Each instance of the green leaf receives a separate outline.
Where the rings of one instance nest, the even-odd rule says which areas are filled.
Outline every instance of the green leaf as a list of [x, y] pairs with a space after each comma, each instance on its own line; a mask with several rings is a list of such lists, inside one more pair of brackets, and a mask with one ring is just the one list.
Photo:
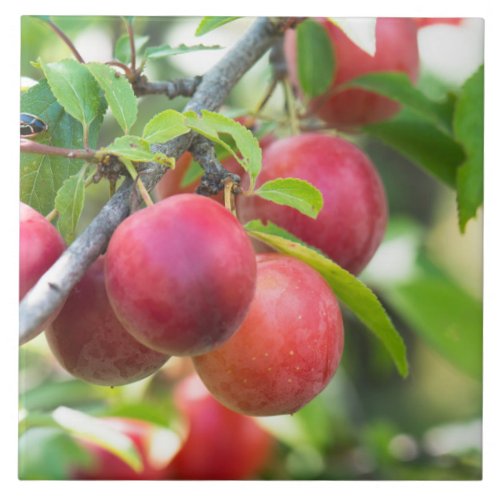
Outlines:
[[88, 167], [83, 166], [80, 172], [66, 179], [61, 187], [58, 191], [55, 200], [55, 207], [59, 214], [57, 225], [59, 231], [68, 245], [74, 240], [76, 233], [76, 228], [83, 210], [85, 195], [85, 175]]
[[128, 135], [117, 138], [113, 143], [98, 151], [100, 155], [110, 154], [135, 162], [153, 162], [170, 165], [172, 160], [163, 153], [151, 151], [151, 144], [142, 138], [135, 136]]
[[311, 97], [315, 97], [325, 92], [329, 87], [332, 82], [335, 69], [335, 56], [332, 47], [331, 41], [325, 28], [315, 21], [308, 19], [299, 24], [297, 28], [297, 55], [298, 73], [300, 85], [305, 94]]
[[248, 222], [244, 225], [245, 229], [250, 233], [254, 232], [265, 232], [269, 234], [283, 238], [288, 240], [308, 247], [320, 253], [320, 251], [313, 247], [305, 243], [297, 237], [283, 228], [269, 221], [264, 225], [261, 220], [256, 219]]
[[483, 169], [484, 147], [484, 66], [481, 66], [476, 73], [467, 80], [457, 101], [453, 121], [453, 128], [457, 139], [463, 146], [466, 156], [465, 161], [460, 165], [457, 175], [457, 198], [460, 229], [464, 233], [467, 222], [476, 215], [477, 209], [483, 204]]
[[190, 131], [190, 128], [185, 123], [186, 119], [184, 115], [177, 111], [172, 109], [168, 109], [155, 115], [145, 126], [143, 130], [143, 139], [144, 139], [151, 143], [163, 143], [182, 135]]
[[113, 115], [124, 132], [128, 133], [130, 129], [136, 120], [138, 109], [136, 96], [130, 83], [124, 76], [119, 74], [112, 68], [108, 65], [97, 63], [87, 63], [87, 67], [97, 81], [104, 93], [105, 98]]
[[96, 81], [86, 67], [86, 66], [72, 59], [67, 59], [58, 62], [46, 64], [40, 61], [42, 69], [46, 77], [52, 92], [58, 101], [66, 111], [83, 125], [84, 129], [88, 129], [90, 125], [99, 115], [101, 104], [100, 90]]
[[[22, 153], [20, 173], [21, 200], [45, 215], [53, 209], [57, 192], [67, 178], [79, 172], [85, 162], [81, 160], [71, 159], [59, 156]], [[51, 91], [46, 80], [42, 81], [21, 94], [21, 111], [38, 115], [48, 126], [48, 130], [36, 138], [37, 142], [55, 146], [78, 149], [83, 147], [82, 125], [70, 115], [66, 113]], [[89, 131], [89, 146], [95, 149], [105, 107], [102, 100], [98, 116], [93, 122]]]
[[199, 45], [189, 46], [182, 44], [177, 47], [173, 47], [167, 44], [164, 44], [160, 46], [151, 47], [147, 47], [145, 51], [145, 57], [149, 59], [155, 59], [170, 56], [198, 51], [222, 49], [222, 47], [218, 45], [208, 46], [200, 44]]
[[[231, 153], [249, 175], [250, 177], [250, 192], [253, 190], [256, 179], [262, 166], [262, 152], [258, 140], [249, 129], [237, 122], [223, 115], [211, 111], [203, 110], [200, 116], [193, 111], [184, 112], [186, 119], [186, 125], [212, 141], [222, 146], [230, 153]], [[220, 137], [221, 134], [228, 134], [234, 141], [238, 150], [242, 154], [240, 158], [227, 142]]]
[[[125, 34], [119, 37], [115, 45], [115, 57], [120, 61], [128, 65], [131, 61], [130, 43], [128, 34]], [[149, 39], [149, 36], [134, 36], [134, 42], [135, 46], [136, 56], [139, 55]]]
[[442, 131], [451, 135], [453, 107], [449, 101], [445, 101], [437, 102], [430, 99], [413, 85], [407, 74], [399, 72], [377, 72], [364, 75], [349, 81], [344, 86], [348, 88], [355, 87], [364, 89], [390, 98], [409, 108], [423, 118], [427, 119]]
[[127, 436], [119, 432], [106, 423], [106, 421], [66, 407], [58, 407], [52, 414], [54, 421], [60, 426], [68, 431], [74, 436], [87, 440], [101, 447], [117, 456], [131, 467], [135, 472], [141, 472], [143, 468], [143, 464], [140, 456], [132, 440]]
[[463, 151], [459, 144], [428, 121], [409, 110], [404, 110], [396, 117], [388, 121], [369, 125], [362, 128], [370, 134], [380, 139], [400, 152], [405, 156], [432, 175], [449, 186], [455, 189], [457, 168], [463, 160]]
[[19, 439], [18, 455], [19, 459], [19, 480], [54, 480], [71, 479], [71, 472], [78, 466], [86, 467], [90, 465], [91, 458], [90, 453], [80, 445], [70, 436], [61, 429], [46, 427], [31, 428], [23, 434]]
[[321, 192], [311, 184], [305, 180], [292, 178], [278, 178], [269, 181], [260, 186], [254, 193], [255, 195], [278, 204], [288, 206], [294, 208], [305, 215], [315, 219], [318, 215], [323, 206], [323, 197]]
[[408, 376], [408, 366], [406, 356], [406, 348], [404, 343], [377, 297], [369, 288], [355, 277], [316, 250], [297, 242], [295, 237], [293, 241], [283, 237], [283, 231], [280, 227], [277, 235], [275, 225], [259, 225], [258, 221], [252, 221], [251, 230], [246, 225], [249, 235], [263, 242], [284, 254], [295, 257], [309, 265], [320, 273], [328, 283], [337, 297], [354, 313], [385, 346], [392, 358], [401, 376]]
[[402, 283], [393, 284], [381, 288], [381, 292], [387, 301], [410, 327], [447, 360], [461, 370], [478, 380], [482, 379], [482, 305], [448, 277], [441, 273], [437, 275], [421, 266], [417, 274], [411, 279]]
[[195, 35], [200, 36], [205, 34], [219, 27], [240, 18], [238, 17], [225, 17], [209, 16], [205, 16], [201, 21], [196, 30]]

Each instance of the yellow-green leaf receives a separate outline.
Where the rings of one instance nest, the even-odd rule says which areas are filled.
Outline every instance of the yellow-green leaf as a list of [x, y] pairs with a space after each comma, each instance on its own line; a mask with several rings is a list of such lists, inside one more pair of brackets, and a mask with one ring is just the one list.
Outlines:
[[305, 180], [293, 178], [278, 178], [266, 182], [259, 187], [253, 194], [273, 202], [277, 204], [291, 207], [312, 218], [316, 218], [323, 206], [323, 197], [321, 192], [311, 184]]
[[90, 71], [103, 91], [107, 102], [113, 115], [124, 132], [128, 133], [130, 129], [136, 120], [138, 110], [137, 103], [137, 99], [131, 85], [125, 76], [121, 75], [108, 65], [100, 63], [88, 63], [87, 67]]

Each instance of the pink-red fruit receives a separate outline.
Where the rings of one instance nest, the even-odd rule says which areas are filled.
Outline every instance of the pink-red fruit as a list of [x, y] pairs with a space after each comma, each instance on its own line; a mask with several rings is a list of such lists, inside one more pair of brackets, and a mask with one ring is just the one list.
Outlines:
[[21, 300], [31, 288], [35, 285], [38, 280], [51, 266], [57, 259], [64, 250], [65, 246], [64, 242], [61, 236], [51, 223], [46, 220], [41, 214], [22, 202], [20, 205], [20, 279], [19, 300]]
[[113, 386], [127, 384], [144, 378], [155, 372], [168, 360], [168, 356], [150, 349], [140, 343], [128, 333], [118, 320], [109, 303], [104, 283], [104, 257], [100, 257], [92, 265], [78, 284], [72, 290], [58, 316], [45, 332], [48, 343], [52, 352], [61, 365], [73, 376], [95, 384]]
[[213, 200], [194, 194], [182, 194], [167, 198], [152, 206], [136, 212], [119, 226], [111, 238], [106, 255], [106, 286], [111, 303], [120, 321], [135, 338], [152, 349], [172, 355], [193, 355], [207, 352], [226, 340], [236, 331], [245, 316], [254, 293], [256, 272], [255, 256], [250, 242], [242, 227], [229, 211]]
[[[65, 244], [59, 232], [41, 214], [22, 202], [20, 205], [20, 259], [19, 263], [20, 267], [19, 300], [21, 300], [58, 258], [65, 249]], [[56, 316], [59, 309], [45, 322], [39, 328], [38, 334], [44, 330]]]
[[324, 280], [315, 270], [298, 260], [278, 254], [265, 254], [258, 256], [256, 293], [247, 316], [235, 335], [218, 349], [194, 359], [195, 368], [205, 385], [215, 398], [230, 409], [248, 415], [262, 416], [294, 413], [320, 393], [330, 380], [339, 365], [343, 349], [343, 322], [337, 300]]
[[[412, 18], [378, 18], [376, 22], [376, 51], [373, 57], [350, 40], [342, 30], [327, 19], [317, 20], [327, 31], [335, 55], [336, 67], [330, 87], [324, 94], [310, 101], [309, 108], [330, 126], [345, 129], [352, 129], [363, 125], [388, 119], [401, 109], [396, 102], [375, 93], [360, 89], [341, 89], [342, 85], [357, 77], [374, 72], [396, 71], [407, 74], [412, 82], [416, 81], [419, 71], [419, 59], [417, 35], [417, 25]], [[296, 54], [296, 33], [292, 30], [288, 30], [285, 37], [285, 52], [292, 79], [298, 85]]]
[[383, 185], [372, 163], [364, 153], [351, 143], [341, 138], [313, 133], [277, 140], [265, 150], [263, 156], [263, 167], [258, 179], [257, 187], [269, 180], [284, 177], [293, 177], [307, 180], [323, 193], [324, 205], [317, 219], [310, 218], [289, 207], [281, 206], [255, 196], [239, 196], [237, 203], [239, 217], [244, 222], [254, 219], [269, 220], [291, 232], [307, 243], [321, 250], [334, 261], [354, 274], [359, 274], [374, 254], [383, 237], [387, 220], [387, 204]]
[[223, 406], [213, 398], [196, 375], [192, 375], [177, 386], [174, 395], [174, 402], [186, 419], [188, 428], [187, 438], [177, 455], [173, 459], [168, 469], [167, 477], [172, 479], [195, 480], [242, 480], [254, 477], [264, 465], [269, 456], [273, 442], [271, 436], [257, 424], [253, 418], [233, 412]]

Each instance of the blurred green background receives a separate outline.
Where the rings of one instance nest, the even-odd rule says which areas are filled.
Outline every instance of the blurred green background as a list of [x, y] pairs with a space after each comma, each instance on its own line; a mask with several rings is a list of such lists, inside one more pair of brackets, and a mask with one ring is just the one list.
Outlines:
[[[323, 393], [295, 415], [256, 419], [278, 442], [258, 479], [481, 479], [482, 356], [482, 216], [468, 224], [465, 236], [459, 234], [454, 193], [391, 149], [369, 137], [360, 136], [355, 139], [377, 165], [389, 198], [390, 222], [384, 242], [361, 278], [378, 294], [408, 346], [410, 373], [408, 379], [400, 379], [382, 345], [348, 312], [344, 312], [346, 348], [339, 371]], [[68, 434], [35, 432], [45, 427], [49, 413], [62, 405], [97, 416], [114, 415], [131, 416], [169, 427], [176, 420], [177, 411], [172, 402], [172, 390], [188, 371], [182, 363], [170, 362], [154, 376], [126, 387], [101, 388], [71, 378], [56, 364], [42, 335], [20, 349], [20, 478], [61, 479], [69, 477], [72, 465], [86, 459]], [[458, 87], [481, 62], [481, 27], [467, 19], [461, 27], [433, 26], [421, 30], [420, 43], [422, 62], [420, 88], [434, 98]], [[150, 37], [149, 44], [198, 44], [232, 46], [252, 20], [243, 18], [199, 39], [194, 34], [199, 18], [135, 18], [136, 34]], [[72, 38], [86, 60], [111, 60], [113, 43], [125, 31], [121, 18], [101, 17], [54, 17], [54, 21]], [[39, 57], [48, 62], [71, 56], [69, 50], [43, 22], [31, 17], [22, 17], [21, 76], [38, 80], [42, 73], [30, 63]], [[152, 81], [203, 74], [226, 50], [190, 54], [149, 62], [145, 71]], [[272, 73], [265, 57], [241, 80], [232, 93], [227, 108], [253, 109], [264, 94]], [[170, 101], [161, 96], [147, 96], [140, 100], [139, 118], [134, 128], [140, 129], [157, 112], [168, 107], [183, 109], [185, 97]], [[88, 224], [108, 196], [106, 185], [90, 186], [80, 228]], [[283, 95], [277, 90], [265, 110], [266, 115], [284, 117]], [[107, 144], [120, 132], [114, 120], [107, 116], [101, 135], [101, 144]], [[463, 41], [471, 54], [453, 52], [442, 42], [448, 38]], [[440, 56], [449, 65], [443, 69], [436, 59]], [[449, 62], [463, 56], [462, 64]]]

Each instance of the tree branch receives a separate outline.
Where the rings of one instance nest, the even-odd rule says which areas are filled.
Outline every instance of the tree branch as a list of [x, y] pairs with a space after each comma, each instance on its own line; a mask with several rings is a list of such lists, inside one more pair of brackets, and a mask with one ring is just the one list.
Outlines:
[[[42, 277], [20, 304], [20, 345], [35, 337], [38, 327], [62, 304], [69, 293], [95, 259], [104, 251], [112, 234], [121, 221], [129, 215], [133, 183], [131, 179], [126, 179], [118, 190], [84, 231]], [[199, 112], [203, 109], [215, 111], [223, 104], [231, 89], [248, 70], [273, 44], [287, 26], [288, 18], [259, 18], [229, 52], [210, 70], [204, 75], [192, 98], [185, 109]], [[154, 149], [176, 158], [189, 148], [195, 136], [195, 133], [188, 133], [164, 144], [154, 145]], [[163, 175], [164, 169], [161, 165], [149, 164], [141, 172], [141, 177], [147, 189], [151, 190]]]
[[207, 139], [201, 136], [197, 136], [193, 139], [190, 150], [195, 159], [203, 168], [205, 172], [196, 191], [198, 194], [207, 195], [212, 195], [216, 194], [223, 189], [226, 179], [230, 178], [236, 186], [233, 192], [239, 191], [239, 185], [241, 180], [239, 175], [231, 173], [224, 168], [216, 155], [214, 145]]
[[136, 95], [141, 96], [152, 94], [166, 95], [168, 98], [172, 99], [178, 96], [190, 97], [195, 93], [196, 89], [201, 82], [202, 76], [196, 76], [192, 78], [185, 78], [160, 82], [149, 82], [143, 74], [139, 80], [133, 83], [133, 87]]
[[94, 160], [96, 151], [89, 149], [74, 149], [64, 148], [36, 142], [25, 138], [20, 138], [20, 151], [23, 153], [35, 153], [45, 155], [52, 155], [63, 156], [70, 159], [83, 159], [89, 161]]

